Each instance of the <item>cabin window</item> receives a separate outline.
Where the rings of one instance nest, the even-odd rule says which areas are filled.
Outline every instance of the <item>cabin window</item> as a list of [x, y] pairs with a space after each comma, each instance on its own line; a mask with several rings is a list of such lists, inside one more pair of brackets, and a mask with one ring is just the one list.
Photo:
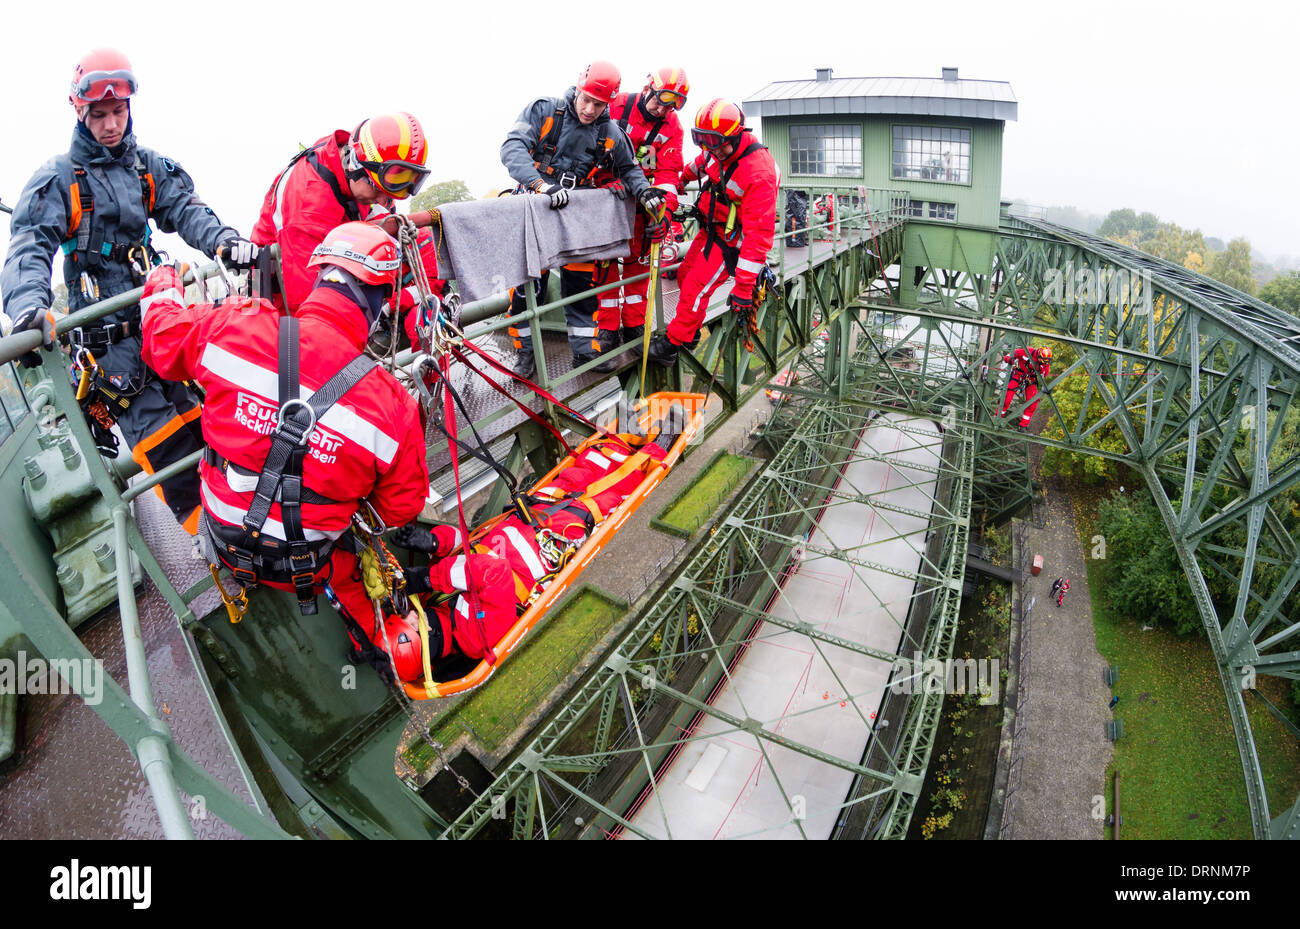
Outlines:
[[862, 145], [861, 130], [858, 125], [791, 125], [790, 130], [790, 162], [792, 174], [837, 177], [862, 177]]
[[891, 202], [892, 209], [896, 214], [906, 216], [920, 218], [923, 214], [923, 201], [913, 200], [906, 198], [893, 198]]
[[956, 203], [928, 202], [928, 218], [949, 221], [956, 221]]
[[892, 164], [892, 178], [931, 181], [945, 183], [970, 184], [970, 130], [950, 127], [897, 126], [893, 126]]

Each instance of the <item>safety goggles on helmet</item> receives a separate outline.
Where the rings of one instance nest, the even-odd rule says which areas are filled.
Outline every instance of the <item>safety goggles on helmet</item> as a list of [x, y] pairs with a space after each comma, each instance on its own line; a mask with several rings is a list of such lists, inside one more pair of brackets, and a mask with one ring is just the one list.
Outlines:
[[429, 169], [421, 165], [406, 161], [394, 160], [380, 162], [359, 160], [359, 165], [367, 171], [372, 181], [387, 194], [396, 197], [412, 196], [417, 193], [430, 173]]
[[109, 97], [124, 99], [135, 93], [137, 89], [137, 83], [133, 73], [128, 70], [118, 70], [106, 71], [98, 70], [85, 73], [74, 84], [72, 90], [75, 97], [88, 102], [97, 102]]
[[673, 90], [663, 89], [661, 90], [652, 90], [651, 95], [663, 106], [676, 110], [680, 110], [686, 104], [686, 96]]
[[693, 142], [699, 147], [708, 151], [715, 151], [734, 139], [718, 131], [693, 128], [691, 134]]

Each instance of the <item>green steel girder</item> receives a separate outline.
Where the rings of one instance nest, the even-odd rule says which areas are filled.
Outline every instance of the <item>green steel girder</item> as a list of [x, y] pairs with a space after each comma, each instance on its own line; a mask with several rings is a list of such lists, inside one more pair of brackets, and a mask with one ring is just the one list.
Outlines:
[[[513, 791], [515, 804], [537, 804], [530, 823], [543, 813], [554, 823], [576, 809], [586, 810], [579, 834], [600, 834], [603, 829], [634, 828], [625, 809], [647, 790], [652, 797], [657, 768], [685, 739], [676, 728], [697, 714], [712, 716], [736, 733], [753, 737], [762, 753], [764, 742], [780, 745], [855, 774], [854, 797], [844, 808], [871, 817], [875, 828], [889, 835], [904, 833], [927, 765], [942, 697], [915, 695], [920, 711], [901, 711], [897, 751], [880, 749], [876, 766], [856, 758], [838, 758], [781, 736], [762, 723], [711, 707], [705, 695], [725, 677], [736, 649], [753, 641], [748, 630], [760, 616], [778, 627], [807, 637], [814, 651], [831, 644], [888, 662], [897, 656], [817, 632], [815, 622], [778, 620], [766, 615], [761, 605], [779, 590], [780, 580], [772, 566], [785, 561], [821, 508], [861, 502], [872, 494], [828, 490], [851, 460], [880, 460], [880, 454], [844, 442], [844, 431], [861, 429], [865, 420], [855, 404], [828, 400], [790, 413], [793, 440], [785, 442], [770, 465], [757, 477], [676, 578], [653, 598], [604, 665], [573, 696], [488, 792]], [[952, 641], [964, 567], [973, 466], [974, 433], [954, 428], [944, 446], [946, 466], [932, 470], [942, 478], [943, 490], [935, 507], [931, 551], [924, 553], [922, 569], [905, 575], [918, 581], [909, 616], [897, 618], [904, 655], [923, 648], [927, 657], [945, 657]], [[446, 835], [467, 838], [485, 823], [482, 801], [452, 824]], [[518, 774], [529, 769], [538, 770], [560, 790], [554, 799], [543, 796]], [[594, 722], [597, 736], [580, 751], [573, 751], [573, 736], [589, 725]], [[629, 724], [612, 739], [614, 705], [622, 701]], [[586, 770], [594, 763], [609, 771], [569, 781], [555, 772]], [[847, 564], [863, 563], [848, 551], [824, 548], [825, 554]], [[644, 666], [655, 669], [644, 689], [629, 689]], [[702, 656], [709, 659], [699, 676], [680, 676]], [[785, 788], [764, 752], [764, 763], [784, 793]]]
[[[1079, 359], [1070, 370], [1053, 374], [1052, 386], [1069, 376], [1087, 377], [1083, 409], [1067, 423], [1048, 392], [1039, 408], [1062, 438], [1029, 435], [1026, 442], [1100, 455], [1122, 462], [1147, 478], [1186, 573], [1222, 677], [1245, 773], [1255, 836], [1269, 835], [1265, 794], [1238, 682], [1244, 666], [1281, 676], [1293, 670], [1290, 654], [1271, 651], [1298, 632], [1296, 520], [1279, 502], [1294, 494], [1300, 474], [1294, 447], [1284, 447], [1283, 421], [1296, 410], [1300, 379], [1300, 320], [1188, 271], [1109, 242], [1041, 223], [1016, 222], [1002, 228], [994, 247], [994, 285], [986, 291], [968, 267], [949, 274], [926, 268], [917, 307], [906, 311], [915, 321], [911, 338], [935, 325], [968, 323], [995, 337], [1027, 341], [1048, 338], [1073, 346]], [[854, 362], [874, 371], [881, 389], [868, 406], [925, 414], [954, 389], [881, 363], [879, 346], [871, 342]], [[1215, 606], [1204, 575], [1236, 578], [1235, 600]], [[991, 351], [970, 347], [959, 360], [966, 374], [988, 362]], [[1122, 438], [1123, 452], [1099, 446], [1100, 437], [1111, 429]], [[984, 437], [1000, 433], [992, 422], [971, 424]], [[868, 312], [884, 315], [894, 309], [868, 301]], [[926, 358], [934, 351], [928, 336], [921, 339]]]
[[[659, 629], [668, 643], [685, 634], [684, 617], [712, 609], [753, 621], [763, 611], [733, 594], [755, 573], [745, 568], [759, 551], [788, 551], [816, 506], [800, 503], [796, 488], [847, 451], [842, 437], [860, 409], [892, 410], [943, 419], [959, 433], [967, 464], [946, 474], [955, 486], [1006, 502], [1008, 510], [1032, 497], [1026, 454], [1030, 443], [1099, 455], [1129, 466], [1146, 478], [1185, 570], [1220, 672], [1245, 773], [1254, 830], [1259, 837], [1293, 831], [1294, 810], [1270, 824], [1265, 789], [1238, 683], [1245, 668], [1292, 678], [1298, 673], [1300, 655], [1278, 648], [1300, 633], [1293, 593], [1300, 579], [1292, 517], [1276, 507], [1300, 477], [1296, 450], [1283, 447], [1283, 421], [1300, 392], [1300, 323], [1218, 285], [1116, 246], [1038, 224], [1014, 223], [996, 236], [992, 273], [926, 267], [917, 307], [900, 308], [875, 301], [866, 285], [881, 279], [879, 269], [863, 261], [859, 292], [841, 278], [847, 265], [807, 269], [784, 289], [784, 321], [810, 320], [813, 307], [832, 325], [832, 344], [821, 354], [805, 350], [793, 360], [803, 379], [781, 392], [802, 421], [768, 430], [784, 443], [774, 463], [688, 564], [679, 580], [652, 602], [618, 652], [632, 659]], [[983, 363], [995, 370], [1003, 340], [1050, 339], [1073, 346], [1078, 360], [1053, 378], [1086, 377], [1083, 409], [1067, 422], [1048, 391], [1039, 407], [1060, 438], [1009, 434], [991, 416], [1001, 405], [996, 376], [975, 378]], [[843, 831], [884, 837], [905, 834], [916, 797], [902, 784], [864, 778], [845, 811], [871, 810], [863, 827], [844, 823]], [[940, 706], [914, 697], [907, 705], [885, 769], [923, 777]], [[928, 596], [940, 617], [957, 594], [942, 582], [969, 528], [962, 510], [932, 521], [947, 532], [942, 556], [918, 573], [916, 602]], [[610, 707], [610, 679], [591, 681], [533, 745], [539, 756], [559, 764], [559, 740], [594, 707]], [[674, 745], [641, 740], [598, 746], [585, 762], [631, 751], [651, 770], [649, 751]], [[1240, 576], [1237, 597], [1220, 615], [1205, 580], [1206, 572]], [[940, 654], [951, 643], [952, 625], [937, 620], [923, 627], [926, 654]], [[666, 697], [704, 713], [698, 697], [679, 698], [677, 689], [656, 684], [645, 699], [647, 709]], [[710, 650], [697, 644], [655, 657], [657, 682], [673, 661]], [[882, 320], [890, 313], [912, 318], [905, 335], [886, 336]], [[917, 343], [918, 364], [887, 354], [907, 341]], [[1095, 288], [1071, 297], [1066, 276]], [[1108, 432], [1121, 436], [1122, 451], [1099, 444]], [[702, 566], [728, 566], [703, 579], [693, 576]], [[854, 501], [854, 494], [830, 493], [829, 505]], [[745, 395], [737, 379], [724, 385], [736, 399]], [[851, 553], [839, 553], [846, 562], [869, 566]], [[701, 354], [710, 364], [718, 358], [715, 346]], [[599, 778], [587, 778], [586, 791], [600, 787]], [[974, 337], [954, 335], [963, 324]]]

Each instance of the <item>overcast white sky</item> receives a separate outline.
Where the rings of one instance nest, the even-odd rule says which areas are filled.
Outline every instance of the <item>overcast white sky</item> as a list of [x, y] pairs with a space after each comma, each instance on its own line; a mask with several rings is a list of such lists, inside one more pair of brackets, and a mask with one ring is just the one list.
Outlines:
[[[1300, 126], [1295, 107], [1300, 14], [1293, 4], [1196, 4], [927, 2], [905, 4], [856, 2], [549, 5], [532, 3], [333, 3], [118, 4], [64, 0], [56, 5], [6, 5], [0, 110], [5, 142], [0, 160], [0, 197], [12, 206], [33, 169], [68, 145], [75, 118], [66, 98], [73, 63], [92, 46], [115, 45], [131, 57], [142, 86], [133, 106], [137, 139], [186, 166], [201, 194], [223, 219], [248, 234], [269, 183], [300, 145], [373, 114], [407, 108], [422, 121], [432, 141], [432, 179], [463, 178], [475, 194], [509, 181], [497, 157], [501, 141], [522, 107], [535, 96], [560, 94], [588, 60], [607, 57], [622, 68], [625, 88], [640, 85], [647, 70], [669, 64], [687, 68], [693, 87], [686, 114], [714, 95], [744, 99], [772, 80], [811, 77], [816, 67], [833, 67], [836, 76], [939, 76], [941, 66], [958, 66], [962, 77], [1009, 81], [1019, 102], [1019, 121], [1006, 124], [1003, 195], [1045, 205], [1070, 204], [1097, 213], [1128, 205], [1222, 238], [1248, 236], [1257, 253], [1300, 255]], [[0, 247], [7, 248], [8, 224], [0, 218]]]

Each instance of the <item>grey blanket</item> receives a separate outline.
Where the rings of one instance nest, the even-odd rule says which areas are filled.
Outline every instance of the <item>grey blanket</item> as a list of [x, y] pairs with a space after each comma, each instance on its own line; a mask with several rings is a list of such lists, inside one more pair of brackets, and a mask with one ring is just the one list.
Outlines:
[[540, 276], [543, 270], [572, 262], [628, 256], [635, 206], [632, 200], [620, 201], [606, 190], [574, 190], [567, 208], [550, 210], [548, 197], [527, 194], [443, 205], [441, 209], [443, 235], [439, 250], [439, 276], [456, 279], [461, 298], [467, 302], [503, 292]]

